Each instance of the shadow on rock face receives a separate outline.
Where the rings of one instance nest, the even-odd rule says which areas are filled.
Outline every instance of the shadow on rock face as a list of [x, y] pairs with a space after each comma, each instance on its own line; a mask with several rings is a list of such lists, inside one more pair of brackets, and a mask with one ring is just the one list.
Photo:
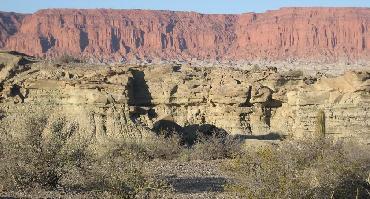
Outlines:
[[165, 132], [168, 136], [174, 133], [177, 133], [182, 132], [183, 128], [184, 127], [182, 127], [173, 121], [167, 120], [160, 120], [155, 123], [154, 122], [153, 129], [151, 129], [157, 133], [163, 133]]
[[222, 129], [210, 124], [198, 124], [190, 125], [183, 127], [176, 123], [176, 122], [168, 120], [158, 120], [153, 126], [152, 130], [158, 134], [161, 133], [165, 133], [166, 136], [171, 136], [169, 135], [175, 134], [179, 135], [182, 143], [185, 144], [189, 145], [193, 145], [199, 136], [203, 136], [207, 137], [209, 136], [226, 137], [228, 134], [226, 130]]
[[184, 127], [183, 130], [183, 136], [187, 142], [187, 144], [192, 145], [195, 143], [199, 136], [202, 136], [206, 138], [209, 137], [214, 136], [218, 137], [223, 138], [227, 137], [228, 134], [226, 130], [222, 129], [210, 124], [204, 124], [198, 125], [200, 124], [196, 124], [192, 125], [189, 125]]
[[238, 139], [243, 140], [249, 139], [262, 140], [282, 140], [286, 138], [286, 136], [276, 133], [268, 133], [270, 134], [262, 135], [238, 135], [234, 136]]
[[23, 56], [28, 57], [30, 57], [35, 58], [33, 56], [27, 55], [27, 54], [15, 51], [9, 51], [8, 53], [12, 55]]
[[272, 99], [268, 102], [267, 107], [274, 108], [278, 108], [282, 106], [283, 102], [280, 100]]
[[145, 73], [142, 71], [133, 69], [129, 69], [133, 76], [132, 83], [129, 89], [128, 88], [129, 95], [129, 104], [133, 106], [151, 106], [151, 103], [152, 97], [145, 79]]
[[184, 132], [190, 133], [191, 132], [199, 132], [206, 136], [210, 136], [214, 135], [217, 136], [224, 137], [228, 135], [225, 129], [219, 128], [214, 125], [208, 124], [204, 124], [198, 125], [200, 124], [195, 124], [193, 125], [189, 125], [184, 127]]
[[172, 185], [177, 192], [184, 193], [193, 193], [212, 192], [221, 192], [224, 190], [224, 186], [226, 183], [226, 179], [221, 177], [178, 177], [180, 178], [175, 178], [169, 179], [170, 184]]

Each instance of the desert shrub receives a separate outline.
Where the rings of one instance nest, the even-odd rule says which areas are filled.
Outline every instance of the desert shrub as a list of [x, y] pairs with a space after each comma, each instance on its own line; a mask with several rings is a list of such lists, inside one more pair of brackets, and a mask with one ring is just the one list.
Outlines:
[[[178, 157], [178, 156], [185, 147], [181, 144], [181, 138], [176, 134], [167, 134], [166, 132], [162, 132], [157, 135], [154, 134], [151, 136], [146, 137], [142, 139], [124, 139], [126, 138], [120, 139], [111, 140], [107, 143], [117, 147], [122, 147], [126, 150], [131, 152], [133, 156], [134, 156], [138, 159], [145, 161], [150, 161], [154, 159], [170, 160]], [[100, 145], [99, 148], [103, 148]]]
[[210, 135], [201, 135], [203, 134], [198, 135], [194, 145], [189, 149], [188, 154], [190, 159], [212, 160], [216, 159], [233, 158], [237, 156], [241, 151], [241, 144], [239, 140], [231, 136], [223, 136], [216, 133]]
[[147, 156], [151, 158], [152, 159], [163, 159], [168, 160], [177, 158], [184, 148], [185, 147], [181, 145], [181, 138], [176, 134], [166, 135], [166, 133], [160, 133], [160, 134], [149, 139], [141, 143], [146, 152]]
[[174, 159], [189, 160], [210, 160], [228, 158], [232, 158], [238, 155], [241, 151], [241, 144], [239, 140], [231, 136], [226, 135], [221, 133], [213, 133], [209, 135], [203, 133], [197, 132], [193, 134], [195, 134], [193, 144], [189, 146], [189, 142], [183, 142], [183, 135], [180, 136], [179, 133], [173, 132], [169, 133], [164, 130], [157, 135], [135, 143], [140, 150], [136, 150], [146, 154], [142, 156], [144, 156], [150, 160], [155, 159], [170, 160]]
[[226, 189], [244, 198], [335, 198], [340, 197], [347, 198], [367, 195], [366, 186], [364, 186], [364, 180], [369, 167], [369, 158], [368, 154], [360, 158], [354, 158], [353, 153], [348, 152], [344, 144], [325, 139], [320, 139], [316, 140], [294, 141], [285, 141], [280, 147], [265, 147], [252, 151], [231, 161], [231, 163], [224, 165], [224, 169], [234, 175], [236, 180], [235, 182], [227, 185]]
[[302, 77], [304, 74], [302, 70], [290, 70], [283, 73], [284, 76], [293, 77]]
[[[158, 180], [150, 176], [145, 176], [142, 172], [142, 165], [147, 159], [144, 152], [137, 144], [123, 140], [110, 141], [102, 144], [98, 144], [99, 154], [95, 154], [93, 161], [89, 161], [85, 162], [84, 169], [82, 171], [78, 171], [77, 175], [80, 175], [83, 179], [83, 183], [79, 185], [82, 189], [96, 191], [100, 193], [109, 192], [109, 197], [116, 198], [124, 198], [147, 197], [154, 194], [159, 194], [159, 192], [165, 192], [168, 190], [168, 186], [164, 181]], [[76, 173], [72, 173], [72, 177], [76, 176]]]
[[27, 127], [23, 132], [24, 135], [17, 137], [11, 136], [16, 133], [1, 132], [0, 153], [0, 192], [32, 191], [37, 189], [46, 190], [61, 190], [76, 191], [90, 193], [92, 192], [99, 197], [124, 198], [131, 198], [139, 196], [147, 197], [153, 194], [168, 190], [167, 186], [164, 182], [157, 180], [153, 177], [144, 175], [141, 171], [141, 164], [148, 159], [146, 152], [136, 143], [123, 140], [107, 141], [103, 143], [90, 143], [79, 139], [75, 136], [78, 130], [78, 125], [72, 122], [67, 121], [63, 118], [58, 118], [48, 123], [45, 118], [31, 118], [25, 122]]
[[67, 64], [72, 63], [83, 63], [86, 61], [84, 60], [68, 54], [64, 54], [60, 56], [55, 59], [56, 62], [59, 63]]
[[149, 137], [143, 140], [130, 142], [134, 147], [136, 152], [136, 156], [140, 156], [148, 161], [155, 159], [170, 160], [176, 159], [185, 160], [210, 160], [228, 158], [233, 158], [242, 152], [240, 140], [222, 133], [214, 132], [210, 134], [206, 134], [199, 132], [195, 132], [194, 140], [192, 146], [182, 140], [184, 136], [173, 131], [169, 132], [165, 131], [161, 131], [155, 136]]
[[4, 180], [1, 187], [8, 189], [24, 189], [38, 187], [49, 189], [56, 188], [63, 176], [67, 172], [65, 165], [77, 164], [83, 157], [76, 156], [75, 152], [83, 150], [83, 148], [66, 148], [69, 135], [73, 134], [77, 127], [66, 126], [66, 121], [61, 118], [51, 123], [50, 128], [50, 137], [46, 140], [42, 133], [46, 126], [46, 118], [33, 118], [25, 121], [27, 128], [21, 137], [13, 137], [9, 134], [2, 133], [3, 139], [2, 148], [3, 156], [1, 157], [1, 167], [3, 168], [1, 174]]
[[167, 160], [176, 159], [184, 161], [197, 160], [211, 160], [229, 158], [233, 158], [242, 152], [240, 140], [226, 134], [226, 132], [213, 129], [214, 130], [204, 132], [196, 131], [191, 131], [178, 133], [174, 130], [170, 131], [162, 131], [156, 136], [141, 143], [143, 149], [151, 159], [162, 159]]

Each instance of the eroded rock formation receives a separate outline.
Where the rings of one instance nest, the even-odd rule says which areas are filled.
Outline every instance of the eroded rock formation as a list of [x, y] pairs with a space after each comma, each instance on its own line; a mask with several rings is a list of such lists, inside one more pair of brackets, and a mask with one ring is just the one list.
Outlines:
[[14, 34], [19, 30], [21, 23], [21, 22], [25, 15], [16, 13], [12, 13], [2, 12], [0, 10], [0, 48], [4, 47], [4, 46], [6, 43], [7, 38], [8, 38]]
[[229, 133], [254, 136], [258, 137], [272, 133], [297, 137], [315, 134], [317, 111], [324, 110], [326, 119], [327, 133], [336, 137], [350, 137], [369, 144], [370, 114], [370, 72], [348, 72], [342, 76], [329, 78], [323, 77], [305, 77], [296, 72], [280, 73], [273, 68], [263, 70], [247, 71], [222, 68], [202, 68], [176, 65], [140, 67], [119, 65], [113, 66], [78, 64], [67, 65], [42, 62], [31, 64], [17, 63], [13, 60], [19, 60], [19, 56], [2, 53], [0, 64], [7, 67], [2, 67], [1, 74], [11, 70], [15, 75], [2, 75], [1, 106], [2, 114], [1, 123], [8, 122], [14, 123], [33, 113], [40, 113], [50, 116], [63, 114], [70, 120], [77, 122], [84, 136], [100, 139], [118, 136], [138, 136], [136, 131], [130, 134], [134, 128], [158, 129], [163, 122], [185, 132], [205, 127], [222, 129]]
[[[9, 50], [15, 50], [32, 55], [43, 56], [56, 56], [66, 53], [81, 56], [104, 58], [118, 60], [123, 59], [182, 59], [186, 60], [195, 59], [221, 59], [226, 60], [249, 59], [282, 59], [327, 60], [332, 61], [345, 60], [354, 61], [360, 59], [369, 60], [370, 54], [369, 22], [370, 14], [370, 9], [364, 8], [281, 8], [283, 9], [261, 13], [249, 13], [238, 15], [212, 15], [189, 12], [156, 11], [136, 10], [65, 10], [61, 9], [43, 10], [27, 16], [19, 26], [17, 20], [6, 20], [1, 23], [10, 28], [1, 29], [0, 40], [0, 47], [5, 44], [5, 48]], [[0, 15], [1, 19], [8, 19], [5, 15]]]

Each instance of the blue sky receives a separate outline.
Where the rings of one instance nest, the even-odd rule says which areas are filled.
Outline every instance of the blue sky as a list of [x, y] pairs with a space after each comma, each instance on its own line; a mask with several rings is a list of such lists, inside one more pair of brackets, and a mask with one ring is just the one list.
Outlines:
[[234, 13], [257, 12], [262, 12], [266, 10], [276, 9], [282, 7], [290, 7], [294, 6], [303, 7], [308, 6], [353, 7], [370, 7], [370, 0], [0, 0], [0, 11], [9, 11], [27, 13], [31, 13], [43, 8], [102, 8], [125, 9], [143, 9], [166, 10], [171, 10], [194, 11], [205, 13]]

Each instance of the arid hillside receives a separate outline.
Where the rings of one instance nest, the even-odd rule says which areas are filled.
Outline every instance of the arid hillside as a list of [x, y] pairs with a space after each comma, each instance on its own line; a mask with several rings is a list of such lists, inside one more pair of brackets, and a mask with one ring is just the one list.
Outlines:
[[76, 56], [84, 56], [118, 60], [125, 59], [174, 59], [178, 60], [203, 59], [235, 60], [244, 59], [269, 59], [274, 60], [291, 59], [334, 61], [343, 60], [349, 61], [370, 59], [370, 42], [369, 27], [370, 9], [364, 8], [284, 8], [264, 13], [248, 13], [237, 15], [213, 15], [190, 12], [157, 11], [139, 10], [108, 10], [104, 9], [92, 10], [68, 10], [62, 9], [42, 10], [26, 16], [6, 13], [0, 13], [0, 23], [2, 27], [0, 33], [0, 47], [9, 50], [15, 50], [32, 55], [41, 56], [57, 56], [66, 53]]
[[180, 199], [201, 198], [370, 198], [370, 8], [282, 8], [263, 13], [225, 14], [203, 14], [194, 12], [139, 10], [89, 9], [45, 9], [32, 14], [0, 12], [0, 198], [176, 198]]
[[184, 64], [150, 65], [82, 63], [75, 59], [47, 60], [39, 59], [14, 52], [0, 52], [0, 180], [0, 198], [206, 198], [289, 198], [344, 198], [368, 198], [369, 189], [370, 105], [370, 74], [368, 70], [350, 71], [338, 76], [320, 74], [309, 76], [299, 70], [283, 71], [271, 67], [249, 70], [234, 69], [227, 67], [197, 67]]

